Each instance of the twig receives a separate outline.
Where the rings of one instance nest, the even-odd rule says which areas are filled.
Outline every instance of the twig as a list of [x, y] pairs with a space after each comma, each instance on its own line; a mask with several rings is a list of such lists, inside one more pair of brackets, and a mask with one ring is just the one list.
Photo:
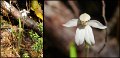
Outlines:
[[[105, 4], [104, 0], [102, 0], [102, 15], [106, 25], [107, 27], [107, 21], [105, 15]], [[107, 41], [107, 32], [108, 34], [107, 29], [106, 27], [106, 34], [105, 39], [105, 43], [98, 53], [99, 54], [100, 54], [102, 50], [103, 50], [106, 45]]]

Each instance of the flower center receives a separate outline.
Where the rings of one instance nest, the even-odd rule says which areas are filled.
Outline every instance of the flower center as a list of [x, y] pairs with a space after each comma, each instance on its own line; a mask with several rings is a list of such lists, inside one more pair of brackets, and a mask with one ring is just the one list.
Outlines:
[[80, 19], [80, 23], [82, 26], [86, 26], [88, 21], [81, 21]]

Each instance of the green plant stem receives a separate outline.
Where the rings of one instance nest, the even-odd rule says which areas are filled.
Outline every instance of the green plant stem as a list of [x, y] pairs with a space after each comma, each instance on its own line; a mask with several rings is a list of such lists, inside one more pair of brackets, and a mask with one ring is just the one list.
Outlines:
[[89, 50], [89, 46], [87, 42], [85, 42], [84, 53], [84, 57], [88, 58], [86, 57], [88, 57]]
[[76, 47], [74, 42], [71, 42], [70, 45], [70, 58], [77, 58], [77, 52]]
[[18, 40], [18, 46], [20, 50], [21, 38], [22, 40], [21, 33], [22, 35], [21, 30], [21, 20], [19, 18], [19, 29]]

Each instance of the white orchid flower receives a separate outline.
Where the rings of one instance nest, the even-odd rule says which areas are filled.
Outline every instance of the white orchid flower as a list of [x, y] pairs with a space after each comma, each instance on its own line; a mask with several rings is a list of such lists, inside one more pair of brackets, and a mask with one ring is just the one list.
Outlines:
[[24, 9], [20, 11], [20, 12], [22, 16], [23, 17], [27, 17], [27, 14], [30, 13], [30, 12]]
[[89, 45], [95, 44], [95, 42], [93, 32], [91, 26], [96, 28], [103, 29], [108, 28], [99, 22], [100, 21], [94, 20], [90, 20], [91, 18], [89, 14], [85, 13], [84, 13], [80, 15], [79, 19], [73, 19], [62, 25], [66, 27], [71, 27], [78, 26], [76, 30], [75, 39], [76, 44], [79, 45], [84, 43], [85, 40]]

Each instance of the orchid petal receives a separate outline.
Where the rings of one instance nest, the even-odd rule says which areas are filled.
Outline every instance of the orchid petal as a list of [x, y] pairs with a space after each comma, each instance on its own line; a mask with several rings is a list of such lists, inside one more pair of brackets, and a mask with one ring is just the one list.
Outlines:
[[91, 45], [91, 41], [89, 40], [91, 40], [89, 30], [91, 28], [88, 24], [85, 28], [85, 39], [87, 43]]
[[108, 28], [99, 22], [100, 21], [94, 20], [90, 20], [88, 23], [89, 25], [95, 28], [103, 29]]
[[92, 29], [88, 24], [88, 31], [90, 40], [92, 44], [96, 44], [95, 43], [94, 37]]
[[78, 19], [73, 19], [67, 22], [68, 23], [63, 24], [63, 26], [68, 27], [72, 27], [77, 26]]
[[84, 41], [85, 33], [85, 29], [81, 29], [77, 28], [75, 37], [75, 41], [77, 45], [82, 44]]

